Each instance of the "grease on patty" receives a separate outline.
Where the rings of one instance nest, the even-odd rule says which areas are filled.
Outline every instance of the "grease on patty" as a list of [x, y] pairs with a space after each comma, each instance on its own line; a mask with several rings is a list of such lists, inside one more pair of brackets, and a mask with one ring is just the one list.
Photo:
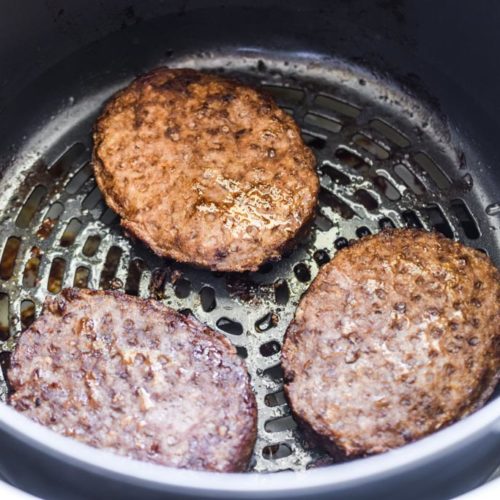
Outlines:
[[267, 260], [276, 260], [304, 233], [314, 216], [319, 186], [313, 153], [302, 141], [299, 128], [291, 117], [278, 107], [272, 98], [238, 82], [195, 70], [161, 68], [139, 77], [107, 103], [95, 126], [93, 164], [97, 182], [109, 206], [119, 214], [123, 227], [148, 245], [159, 255], [219, 271], [238, 271], [255, 270]]

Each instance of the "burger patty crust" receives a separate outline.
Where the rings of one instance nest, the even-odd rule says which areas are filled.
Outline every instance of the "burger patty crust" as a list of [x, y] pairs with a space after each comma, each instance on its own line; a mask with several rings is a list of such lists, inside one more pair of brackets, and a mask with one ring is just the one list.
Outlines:
[[294, 320], [287, 331], [282, 353], [286, 395], [296, 417], [308, 432], [332, 453], [350, 457], [383, 452], [425, 436], [469, 414], [484, 404], [496, 386], [500, 373], [500, 289], [499, 272], [486, 255], [435, 233], [409, 229], [385, 231], [377, 235], [366, 237], [340, 252], [323, 268], [301, 301]]
[[95, 126], [94, 137], [93, 166], [98, 185], [108, 205], [120, 215], [122, 227], [146, 243], [158, 255], [220, 271], [255, 271], [265, 261], [278, 259], [304, 232], [314, 216], [319, 186], [313, 153], [303, 142], [298, 126], [288, 114], [279, 108], [271, 97], [238, 82], [215, 75], [187, 69], [160, 68], [138, 78], [108, 101]]
[[13, 391], [9, 398], [10, 405], [27, 416], [55, 431], [90, 445], [141, 460], [176, 467], [217, 471], [241, 471], [246, 468], [256, 437], [256, 404], [244, 363], [226, 338], [191, 318], [187, 318], [156, 301], [140, 299], [115, 292], [66, 289], [61, 295], [46, 301], [43, 313], [21, 336], [12, 357], [8, 378]]

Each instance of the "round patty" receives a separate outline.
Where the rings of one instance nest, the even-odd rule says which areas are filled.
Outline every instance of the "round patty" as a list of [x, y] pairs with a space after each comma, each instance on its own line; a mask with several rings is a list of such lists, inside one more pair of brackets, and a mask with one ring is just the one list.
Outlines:
[[60, 433], [88, 444], [137, 459], [175, 467], [221, 471], [241, 471], [246, 468], [256, 437], [256, 404], [244, 363], [226, 338], [191, 318], [187, 318], [155, 301], [139, 299], [115, 292], [65, 289], [60, 296], [46, 301], [43, 314], [22, 334], [12, 357], [8, 378], [13, 392], [8, 401], [14, 408], [40, 423]]
[[285, 377], [285, 392], [293, 411], [306, 430], [333, 454], [352, 456], [379, 453], [418, 439], [465, 416], [483, 405], [494, 389], [500, 374], [500, 292], [499, 273], [486, 255], [436, 234], [417, 230], [393, 230], [365, 238], [336, 254], [333, 260], [322, 269], [301, 302], [286, 335], [282, 358]]
[[254, 271], [265, 261], [278, 259], [302, 234], [314, 216], [319, 186], [313, 153], [302, 141], [299, 128], [291, 117], [277, 106], [272, 98], [237, 82], [193, 70], [161, 68], [138, 78], [108, 102], [95, 127], [93, 164], [97, 182], [109, 206], [120, 215], [123, 227], [148, 245], [159, 255], [219, 271]]

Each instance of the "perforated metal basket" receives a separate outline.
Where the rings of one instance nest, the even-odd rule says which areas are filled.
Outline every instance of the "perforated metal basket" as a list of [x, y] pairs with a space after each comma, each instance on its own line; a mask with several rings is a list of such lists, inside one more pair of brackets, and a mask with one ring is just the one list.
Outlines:
[[486, 251], [497, 251], [482, 234], [488, 233], [484, 214], [495, 210], [495, 206], [482, 207], [469, 172], [462, 170], [460, 154], [447, 142], [437, 123], [414, 103], [388, 86], [381, 89], [378, 82], [368, 81], [352, 68], [309, 69], [302, 62], [285, 65], [285, 61], [213, 53], [202, 57], [184, 56], [168, 65], [227, 72], [274, 95], [279, 103], [300, 123], [305, 141], [314, 149], [321, 181], [320, 204], [312, 234], [280, 262], [265, 264], [258, 273], [233, 274], [206, 272], [159, 258], [141, 244], [123, 234], [116, 215], [104, 203], [90, 167], [91, 126], [100, 104], [85, 119], [77, 120], [62, 137], [53, 137], [49, 151], [27, 168], [1, 200], [0, 212], [10, 215], [1, 222], [0, 236], [3, 253], [0, 262], [3, 357], [6, 361], [19, 333], [35, 319], [46, 296], [69, 286], [124, 290], [128, 294], [155, 298], [176, 309], [194, 314], [199, 320], [227, 334], [247, 363], [259, 405], [259, 434], [252, 468], [257, 471], [301, 470], [330, 460], [303, 442], [283, 396], [280, 360], [281, 341], [300, 297], [323, 264], [349, 242], [388, 227], [422, 227], [435, 230]]

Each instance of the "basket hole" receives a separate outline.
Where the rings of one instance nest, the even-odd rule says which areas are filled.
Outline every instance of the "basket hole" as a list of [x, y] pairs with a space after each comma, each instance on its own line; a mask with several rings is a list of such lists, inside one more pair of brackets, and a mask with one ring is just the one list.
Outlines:
[[349, 185], [351, 181], [348, 176], [341, 172], [337, 169], [325, 162], [321, 167], [321, 172], [326, 175], [331, 179], [334, 184], [339, 185]]
[[55, 220], [57, 220], [60, 216], [64, 210], [64, 206], [60, 203], [58, 202], [54, 202], [46, 213], [45, 218], [49, 218]]
[[306, 264], [302, 263], [298, 263], [294, 268], [294, 273], [297, 279], [301, 282], [305, 283], [310, 281], [311, 277], [310, 269], [309, 268]]
[[34, 216], [38, 211], [41, 205], [43, 200], [47, 193], [47, 188], [41, 185], [37, 185], [30, 195], [21, 210], [16, 220], [16, 225], [21, 228], [27, 228], [31, 222]]
[[66, 186], [66, 190], [68, 194], [73, 194], [77, 193], [86, 182], [92, 175], [92, 169], [90, 164], [86, 163], [71, 179]]
[[282, 383], [283, 381], [283, 370], [280, 364], [278, 364], [264, 370], [263, 373], [264, 376], [270, 378], [274, 381], [278, 383]]
[[492, 203], [486, 207], [485, 211], [487, 215], [492, 216], [499, 214], [500, 214], [500, 203]]
[[462, 200], [456, 199], [451, 201], [450, 209], [455, 216], [458, 220], [462, 229], [467, 237], [467, 238], [471, 239], [475, 239], [479, 238], [480, 234], [478, 227], [468, 208]]
[[354, 199], [359, 203], [363, 205], [368, 211], [372, 211], [378, 208], [378, 203], [376, 199], [367, 191], [363, 189], [360, 189], [354, 192]]
[[53, 176], [57, 178], [62, 176], [68, 172], [70, 168], [74, 163], [82, 154], [86, 150], [85, 146], [81, 143], [75, 143], [66, 150], [52, 165], [49, 170]]
[[278, 391], [278, 392], [267, 394], [265, 395], [264, 402], [266, 406], [271, 407], [280, 406], [285, 404], [286, 402], [284, 391]]
[[386, 138], [396, 145], [403, 148], [409, 146], [410, 142], [406, 137], [394, 128], [381, 120], [375, 119], [370, 121], [371, 128], [383, 135]]
[[408, 169], [405, 165], [401, 164], [397, 164], [394, 168], [396, 175], [405, 183], [408, 188], [416, 194], [419, 195], [423, 194], [425, 191], [425, 187], [415, 174]]
[[318, 266], [322, 266], [329, 262], [330, 261], [330, 257], [328, 253], [325, 249], [318, 249], [313, 255], [313, 257]]
[[313, 113], [309, 113], [305, 115], [304, 120], [305, 123], [328, 131], [334, 133], [336, 133], [340, 131], [342, 127], [340, 123], [336, 121], [332, 118], [323, 116]]
[[279, 102], [284, 102], [294, 104], [300, 104], [304, 97], [304, 93], [302, 90], [294, 88], [286, 87], [271, 85], [266, 85], [262, 88], [269, 93]]
[[356, 229], [356, 235], [358, 238], [362, 238], [368, 236], [372, 234], [370, 230], [365, 226], [359, 227], [361, 228]]
[[278, 443], [280, 444], [266, 445], [262, 450], [262, 455], [265, 459], [270, 460], [275, 460], [287, 457], [291, 455], [292, 453], [291, 447], [284, 443]]
[[438, 165], [429, 157], [423, 153], [417, 153], [414, 157], [415, 161], [419, 164], [420, 167], [428, 173], [435, 183], [440, 189], [445, 189], [450, 186], [451, 182]]
[[358, 133], [353, 136], [353, 142], [360, 147], [371, 154], [380, 159], [383, 160], [387, 159], [389, 156], [389, 152], [375, 141], [363, 134]]
[[143, 272], [146, 268], [146, 264], [143, 260], [139, 258], [135, 258], [130, 261], [126, 282], [125, 287], [125, 291], [127, 294], [137, 296], [139, 293], [140, 282]]
[[438, 231], [447, 237], [453, 239], [454, 235], [452, 230], [441, 209], [438, 206], [434, 205], [424, 208], [423, 210], [427, 217], [431, 226], [437, 231]]
[[36, 310], [35, 306], [34, 301], [27, 299], [21, 301], [20, 308], [20, 314], [21, 324], [23, 329], [28, 327], [32, 324], [35, 319], [36, 314]]
[[87, 239], [83, 247], [82, 252], [85, 256], [90, 257], [94, 256], [98, 249], [100, 244], [101, 240], [100, 236], [96, 235], [92, 235], [87, 238]]
[[334, 211], [339, 214], [343, 218], [348, 220], [353, 218], [355, 214], [353, 210], [345, 203], [329, 191], [321, 187], [319, 194], [319, 200], [322, 204], [330, 207]]
[[281, 417], [275, 419], [269, 420], [265, 422], [264, 427], [266, 431], [271, 433], [278, 432], [283, 432], [281, 431], [296, 429], [297, 425], [292, 416], [289, 415]]
[[320, 211], [318, 209], [318, 211], [315, 217], [314, 224], [319, 230], [324, 232], [330, 230], [333, 226], [333, 224], [331, 220], [327, 217]]
[[81, 230], [83, 225], [79, 219], [73, 217], [69, 222], [64, 231], [61, 237], [60, 246], [67, 247], [71, 246], [74, 242], [77, 236]]
[[21, 239], [16, 237], [10, 236], [5, 245], [1, 260], [0, 261], [0, 276], [3, 280], [7, 280], [11, 278], [13, 273], [17, 257], [21, 243]]
[[401, 196], [399, 192], [391, 182], [386, 178], [380, 175], [374, 178], [373, 181], [374, 185], [379, 192], [384, 196], [391, 201], [397, 201]]
[[226, 317], [222, 317], [217, 320], [216, 325], [219, 329], [227, 333], [234, 335], [240, 335], [243, 333], [243, 329], [242, 325], [238, 322], [230, 319]]
[[365, 174], [369, 171], [370, 165], [365, 161], [357, 154], [351, 151], [341, 147], [336, 150], [335, 156], [341, 164], [360, 171], [360, 173]]
[[269, 312], [255, 322], [255, 329], [259, 332], [263, 332], [268, 330], [274, 327], [278, 324], [279, 320], [277, 313]]
[[423, 226], [420, 220], [414, 211], [408, 210], [401, 213], [402, 217], [405, 223], [406, 227], [411, 228], [423, 228]]
[[236, 346], [236, 350], [238, 357], [239, 355], [242, 359], [246, 359], [248, 357], [248, 353], [246, 348], [242, 346]]
[[286, 305], [290, 297], [290, 293], [288, 285], [286, 280], [280, 279], [275, 282], [274, 286], [275, 300], [277, 304], [282, 305]]
[[64, 259], [58, 257], [53, 259], [50, 270], [49, 275], [47, 289], [50, 292], [55, 294], [61, 291], [63, 282], [66, 265], [66, 263]]
[[199, 291], [201, 306], [204, 312], [209, 312], [216, 308], [216, 297], [215, 292], [213, 288], [209, 286], [205, 286]]
[[183, 299], [188, 297], [191, 291], [191, 285], [190, 281], [184, 278], [180, 278], [175, 282], [174, 291], [175, 294], [178, 298]]
[[274, 355], [280, 352], [281, 348], [279, 342], [275, 341], [270, 341], [260, 346], [260, 352], [262, 356], [267, 357]]
[[44, 218], [36, 234], [41, 239], [46, 239], [52, 232], [52, 231], [64, 210], [64, 206], [58, 202], [56, 202], [51, 205], [49, 209], [46, 213]]
[[36, 285], [41, 261], [42, 251], [37, 247], [32, 247], [30, 254], [31, 254], [25, 266], [23, 274], [23, 279], [22, 283], [24, 288], [31, 288]]
[[118, 216], [112, 209], [108, 207], [103, 213], [100, 218], [101, 222], [106, 225], [110, 225], [114, 223], [114, 222], [118, 220]]
[[395, 225], [391, 219], [387, 218], [383, 218], [379, 220], [379, 226], [381, 230], [395, 228]]
[[112, 246], [109, 250], [101, 273], [99, 287], [105, 290], [115, 288], [115, 284], [114, 279], [116, 275], [120, 262], [121, 258], [123, 252], [121, 248], [116, 246]]
[[10, 335], [9, 318], [9, 296], [4, 293], [0, 293], [0, 341], [7, 341]]
[[[10, 390], [10, 388], [9, 382], [7, 374], [11, 364], [11, 352], [7, 351], [0, 351], [0, 371], [7, 386]], [[1, 337], [1, 332], [0, 334], [0, 339]]]
[[326, 146], [326, 139], [323, 137], [318, 136], [310, 134], [311, 133], [302, 132], [302, 135], [303, 139], [307, 146], [317, 150], [321, 150], [325, 148]]
[[90, 275], [90, 269], [84, 266], [80, 266], [76, 269], [73, 282], [73, 286], [79, 288], [87, 288], [88, 286]]
[[344, 115], [352, 118], [356, 118], [360, 113], [360, 109], [339, 99], [329, 96], [323, 95], [319, 95], [314, 99], [314, 103], [318, 106], [327, 110], [331, 110]]
[[92, 210], [96, 208], [99, 203], [103, 200], [102, 195], [98, 187], [96, 185], [85, 198], [82, 202], [82, 209], [87, 210]]
[[335, 240], [334, 245], [336, 249], [336, 250], [340, 250], [349, 246], [349, 243], [347, 239], [343, 237], [340, 237]]

